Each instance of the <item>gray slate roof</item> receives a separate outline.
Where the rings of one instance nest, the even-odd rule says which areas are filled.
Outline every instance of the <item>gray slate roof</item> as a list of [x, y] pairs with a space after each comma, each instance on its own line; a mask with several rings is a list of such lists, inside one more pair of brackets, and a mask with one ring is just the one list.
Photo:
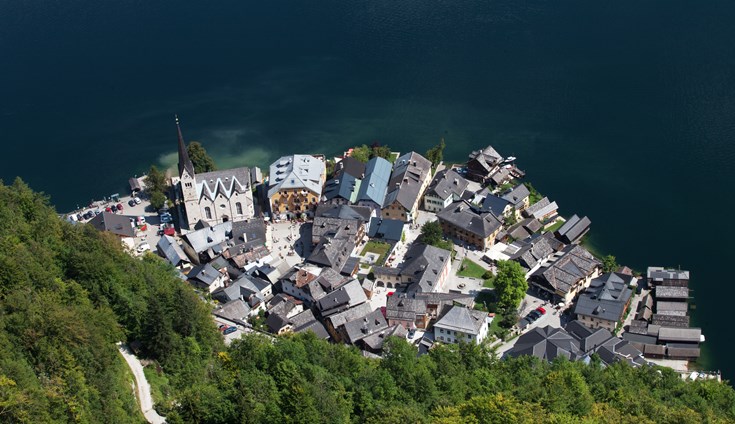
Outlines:
[[542, 328], [536, 327], [519, 337], [513, 348], [506, 354], [513, 357], [524, 355], [531, 355], [547, 361], [553, 361], [556, 357], [561, 356], [565, 357], [570, 360], [576, 360], [584, 356], [584, 352], [580, 349], [578, 340], [573, 337], [563, 329], [548, 326]]
[[587, 216], [580, 218], [575, 214], [568, 220], [556, 231], [556, 235], [564, 241], [570, 243], [572, 243], [578, 240], [583, 236], [584, 236], [589, 229], [591, 222]]
[[350, 219], [358, 219], [366, 223], [371, 219], [372, 209], [364, 206], [348, 205], [340, 205], [320, 204], [315, 211], [315, 217]]
[[372, 201], [381, 206], [384, 204], [385, 197], [387, 192], [387, 188], [391, 173], [392, 166], [390, 162], [383, 158], [379, 157], [375, 157], [366, 163], [365, 176], [358, 192], [357, 201]]
[[220, 244], [226, 241], [232, 232], [232, 221], [222, 223], [190, 232], [181, 237], [198, 253], [203, 252], [212, 247]]
[[481, 211], [486, 212], [491, 212], [496, 216], [500, 216], [504, 213], [506, 208], [512, 204], [507, 200], [492, 194], [488, 194], [483, 201], [481, 207]]
[[327, 200], [331, 200], [338, 197], [352, 202], [356, 200], [358, 191], [361, 185], [361, 181], [353, 176], [348, 174], [341, 174], [327, 181], [325, 184], [323, 192], [323, 197]]
[[664, 280], [690, 280], [690, 275], [689, 271], [683, 270], [665, 269], [662, 267], [652, 267], [647, 268], [647, 278], [656, 282]]
[[543, 198], [534, 204], [528, 207], [524, 212], [527, 216], [539, 219], [543, 218], [546, 215], [558, 209], [556, 202], [551, 202], [547, 197]]
[[444, 200], [450, 197], [455, 196], [459, 197], [464, 193], [469, 183], [468, 181], [452, 169], [446, 169], [437, 173], [427, 189], [427, 193]]
[[436, 290], [437, 282], [440, 273], [451, 257], [451, 253], [443, 249], [421, 243], [414, 243], [404, 256], [404, 261], [400, 267], [400, 272], [402, 276], [408, 276], [410, 283], [410, 291], [429, 292]]
[[245, 167], [230, 169], [220, 170], [204, 173], [196, 174], [195, 178], [198, 198], [207, 198], [213, 200], [220, 194], [229, 199], [234, 193], [245, 193], [251, 190], [250, 173], [250, 169]]
[[656, 286], [654, 289], [654, 295], [656, 299], [687, 299], [689, 296], [689, 291], [688, 287], [668, 286]]
[[584, 292], [580, 294], [575, 307], [574, 314], [616, 322], [622, 319], [624, 310], [632, 295], [632, 291], [628, 286], [634, 277], [615, 273], [607, 273], [591, 281], [590, 285]]
[[170, 262], [173, 266], [177, 267], [182, 262], [189, 262], [189, 259], [179, 245], [175, 238], [167, 235], [163, 235], [157, 244], [157, 248], [160, 254]]
[[99, 231], [106, 231], [124, 237], [135, 237], [135, 230], [134, 225], [131, 221], [131, 217], [123, 215], [113, 214], [115, 213], [102, 212], [91, 219], [88, 223], [89, 224]]
[[506, 193], [502, 195], [502, 198], [513, 204], [515, 208], [520, 208], [524, 200], [531, 194], [527, 187], [523, 184], [520, 184], [515, 187]]
[[215, 282], [220, 276], [220, 274], [211, 264], [207, 263], [208, 264], [199, 265], [191, 269], [187, 276], [189, 280], [192, 280], [203, 284], [209, 286]]
[[388, 328], [388, 325], [380, 310], [376, 310], [361, 318], [348, 322], [344, 326], [347, 337], [347, 342], [355, 344], [354, 343], [367, 337], [373, 334], [379, 333]]
[[282, 189], [306, 189], [320, 196], [322, 191], [322, 177], [325, 172], [325, 165], [323, 161], [311, 155], [297, 155], [282, 156], [270, 165], [268, 198], [272, 197], [275, 193]]
[[240, 299], [236, 299], [225, 304], [218, 309], [214, 310], [213, 314], [219, 317], [234, 321], [242, 321], [246, 320], [251, 310], [250, 306], [244, 301]]
[[572, 245], [564, 248], [561, 252], [557, 253], [558, 257], [554, 260], [546, 263], [533, 273], [531, 277], [534, 281], [552, 288], [562, 293], [568, 293], [573, 285], [582, 279], [591, 275], [597, 267], [602, 265], [594, 256], [581, 246], [577, 245]]
[[469, 156], [469, 161], [475, 161], [488, 171], [487, 172], [491, 171], [493, 167], [502, 162], [503, 158], [491, 145], [489, 145], [483, 149], [471, 152]]
[[402, 237], [404, 225], [405, 224], [402, 220], [385, 219], [377, 217], [371, 218], [368, 236], [371, 238], [377, 238], [392, 241], [400, 241]]
[[486, 320], [488, 316], [487, 312], [471, 309], [464, 306], [453, 306], [433, 325], [436, 327], [454, 331], [459, 331], [463, 333], [477, 335], [480, 333], [482, 326], [486, 324]]
[[323, 316], [330, 315], [366, 302], [367, 298], [360, 284], [357, 280], [352, 280], [328, 294], [316, 303]]
[[477, 213], [473, 208], [471, 204], [465, 200], [461, 200], [451, 204], [435, 216], [441, 221], [445, 221], [453, 225], [464, 229], [482, 238], [488, 237], [502, 225], [496, 216], [489, 212], [483, 213]]
[[431, 172], [431, 162], [416, 152], [409, 152], [396, 159], [391, 177], [389, 181], [384, 206], [388, 206], [396, 201], [406, 209], [411, 210], [421, 194], [421, 186], [422, 182]]
[[344, 158], [335, 164], [335, 175], [349, 175], [357, 179], [361, 179], [364, 177], [366, 170], [366, 164], [352, 157], [348, 157]]
[[509, 258], [512, 260], [516, 260], [524, 267], [530, 270], [541, 262], [549, 258], [555, 253], [563, 249], [565, 245], [552, 237], [551, 233], [543, 233], [545, 234], [535, 236], [528, 240], [514, 242], [515, 245], [521, 248]]

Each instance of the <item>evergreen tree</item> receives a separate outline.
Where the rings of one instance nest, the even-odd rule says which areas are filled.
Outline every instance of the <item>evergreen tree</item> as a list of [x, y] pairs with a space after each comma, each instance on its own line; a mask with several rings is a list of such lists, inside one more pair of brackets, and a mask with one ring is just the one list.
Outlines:
[[187, 146], [187, 153], [194, 167], [195, 174], [210, 172], [216, 170], [216, 166], [213, 158], [209, 156], [206, 150], [200, 142], [192, 141]]

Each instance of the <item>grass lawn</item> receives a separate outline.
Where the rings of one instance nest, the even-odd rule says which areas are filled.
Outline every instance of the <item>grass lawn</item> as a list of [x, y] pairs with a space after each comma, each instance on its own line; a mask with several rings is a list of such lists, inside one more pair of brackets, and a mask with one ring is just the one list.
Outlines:
[[151, 396], [154, 402], [154, 404], [166, 407], [171, 404], [171, 388], [167, 377], [163, 373], [159, 374], [156, 370], [154, 365], [150, 365], [143, 368], [145, 376], [150, 385], [151, 391]]
[[557, 222], [546, 230], [544, 231], [549, 232], [551, 232], [552, 233], [560, 228], [565, 222], [566, 221], [558, 220]]
[[385, 261], [387, 255], [391, 247], [391, 245], [387, 243], [374, 241], [370, 240], [366, 245], [361, 254], [362, 257], [367, 253], [374, 253], [379, 255], [379, 257], [375, 264], [376, 265], [382, 265]]
[[483, 285], [484, 287], [489, 288], [494, 288], [494, 278], [492, 278], [484, 280]]
[[499, 326], [501, 319], [502, 321], [502, 316], [497, 314], [491, 323], [488, 329], [488, 335], [497, 335], [499, 331], [500, 332], [503, 332], [503, 329]]
[[478, 278], [482, 278], [482, 277], [486, 270], [472, 260], [464, 258], [460, 269], [457, 273], [458, 276]]

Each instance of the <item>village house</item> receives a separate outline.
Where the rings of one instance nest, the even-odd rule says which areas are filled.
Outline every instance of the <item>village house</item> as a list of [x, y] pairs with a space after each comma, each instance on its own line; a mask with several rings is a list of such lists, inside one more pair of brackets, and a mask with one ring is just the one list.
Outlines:
[[106, 212], [102, 212], [91, 219], [88, 223], [100, 232], [108, 232], [114, 234], [122, 239], [131, 239], [135, 237], [137, 233], [137, 229], [135, 225], [134, 219], [128, 216]]
[[387, 192], [381, 214], [383, 218], [392, 219], [399, 219], [406, 222], [414, 222], [416, 219], [422, 195], [429, 184], [432, 177], [431, 162], [416, 152], [411, 152], [397, 158], [388, 185]]
[[611, 332], [615, 332], [617, 325], [622, 322], [630, 305], [633, 291], [629, 286], [637, 284], [637, 279], [630, 275], [614, 273], [607, 273], [592, 280], [588, 288], [580, 294], [576, 302], [574, 313], [579, 321], [590, 328], [605, 328]]
[[386, 311], [386, 317], [389, 325], [400, 325], [409, 330], [415, 328], [425, 329], [429, 328], [430, 322], [438, 318], [444, 311], [444, 309], [450, 307], [455, 304], [463, 304], [470, 308], [474, 307], [474, 297], [470, 295], [458, 293], [424, 293], [415, 292], [411, 293], [397, 293], [387, 298]]
[[175, 267], [181, 270], [185, 270], [191, 268], [191, 262], [175, 238], [167, 235], [163, 235], [157, 244], [157, 251], [159, 255], [165, 259]]
[[688, 287], [689, 281], [689, 271], [683, 270], [666, 269], [662, 267], [657, 267], [653, 266], [647, 268], [647, 276], [649, 287], [662, 286], [671, 286]]
[[503, 158], [492, 146], [488, 146], [481, 150], [473, 151], [469, 156], [467, 163], [467, 178], [485, 185], [489, 182], [491, 176], [498, 168], [503, 161]]
[[590, 285], [591, 280], [600, 275], [601, 262], [585, 249], [578, 245], [571, 245], [558, 252], [547, 262], [530, 275], [529, 284], [559, 301], [569, 304], [579, 292]]
[[226, 222], [212, 226], [203, 223], [202, 228], [190, 232], [182, 236], [182, 247], [184, 251], [194, 264], [199, 264], [206, 263], [218, 256], [228, 247], [227, 242], [230, 238], [232, 234], [232, 222]]
[[554, 224], [558, 216], [558, 207], [556, 202], [552, 202], [545, 196], [544, 198], [535, 203], [527, 208], [523, 213], [524, 216], [537, 219], [546, 228]]
[[291, 155], [281, 157], [270, 165], [268, 196], [271, 211], [274, 218], [298, 217], [303, 214], [311, 215], [321, 199], [322, 191], [326, 176], [326, 169], [323, 159], [310, 155]]
[[348, 156], [336, 162], [333, 174], [336, 176], [348, 175], [356, 179], [361, 180], [365, 177], [367, 168], [366, 164], [350, 156]]
[[361, 285], [358, 281], [353, 279], [337, 288], [315, 303], [322, 317], [326, 317], [347, 310], [367, 301], [367, 297]]
[[511, 203], [516, 211], [518, 219], [520, 217], [520, 212], [521, 212], [530, 206], [530, 192], [527, 187], [523, 184], [519, 184], [507, 192], [502, 195], [501, 197]]
[[536, 270], [543, 263], [548, 260], [555, 254], [563, 249], [565, 245], [554, 238], [549, 232], [542, 234], [537, 234], [525, 240], [516, 241], [511, 244], [512, 249], [518, 249], [510, 256], [510, 260], [516, 261], [526, 270], [527, 274]]
[[468, 343], [479, 344], [487, 337], [488, 329], [492, 319], [487, 312], [477, 310], [461, 306], [451, 306], [436, 322], [433, 326], [434, 340], [443, 343]]
[[211, 293], [218, 289], [224, 287], [225, 283], [229, 281], [229, 279], [226, 273], [222, 273], [218, 271], [208, 263], [207, 264], [199, 265], [191, 269], [187, 276], [188, 280], [191, 285], [208, 293]]
[[178, 178], [172, 179], [172, 184], [176, 189], [178, 202], [183, 203], [188, 228], [192, 229], [198, 221], [203, 221], [211, 225], [229, 221], [240, 221], [250, 219], [255, 215], [252, 188], [250, 178], [250, 169], [245, 167], [195, 174], [194, 166], [188, 155], [177, 116], [176, 122], [178, 135]]
[[568, 220], [554, 233], [556, 238], [566, 244], [570, 244], [578, 242], [589, 231], [591, 222], [587, 216], [580, 218], [575, 214]]
[[493, 245], [496, 237], [502, 228], [502, 224], [498, 218], [493, 214], [489, 212], [481, 212], [466, 200], [462, 200], [453, 203], [436, 215], [441, 225], [443, 233], [448, 237], [458, 240], [460, 243], [472, 245], [481, 250], [487, 249]]
[[326, 204], [343, 205], [351, 204], [356, 202], [361, 184], [361, 180], [349, 174], [338, 174], [331, 179], [327, 180], [323, 190], [322, 202]]
[[392, 166], [390, 162], [381, 157], [376, 157], [369, 160], [365, 168], [365, 176], [362, 181], [357, 196], [357, 205], [367, 207], [379, 213], [384, 203], [391, 174]]
[[378, 287], [403, 288], [408, 292], [438, 292], [443, 290], [443, 285], [449, 273], [451, 266], [451, 253], [443, 249], [421, 243], [414, 243], [404, 256], [404, 261], [397, 268], [385, 267], [373, 267], [373, 273]]
[[455, 171], [451, 169], [446, 169], [437, 173], [426, 191], [424, 198], [424, 209], [431, 212], [437, 212], [442, 210], [453, 202], [459, 200], [462, 196], [467, 188], [469, 182]]

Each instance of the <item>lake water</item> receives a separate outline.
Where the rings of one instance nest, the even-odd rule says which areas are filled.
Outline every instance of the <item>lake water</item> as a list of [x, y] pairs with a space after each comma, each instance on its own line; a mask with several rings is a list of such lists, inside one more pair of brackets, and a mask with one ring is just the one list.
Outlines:
[[461, 162], [469, 151], [492, 143], [502, 154], [515, 155], [535, 186], [560, 204], [562, 214], [586, 214], [593, 222], [590, 241], [597, 251], [615, 254], [620, 262], [643, 271], [647, 265], [680, 266], [691, 270], [696, 305], [695, 320], [707, 337], [702, 367], [721, 369], [731, 379], [735, 370], [726, 353], [735, 348], [728, 319], [735, 290], [728, 268], [734, 234], [731, 223], [735, 121], [735, 5], [727, 1], [565, 1], [311, 1], [133, 1], [0, 2], [0, 133], [2, 140], [0, 175], [6, 182], [19, 175], [36, 189], [47, 192], [60, 211], [126, 189], [127, 178], [155, 163], [175, 164], [174, 112], [180, 115], [186, 139], [201, 141], [221, 166], [266, 165], [281, 154], [297, 152], [337, 153], [351, 145], [379, 141], [399, 150], [424, 151], [444, 137], [448, 147], [444, 157]]

